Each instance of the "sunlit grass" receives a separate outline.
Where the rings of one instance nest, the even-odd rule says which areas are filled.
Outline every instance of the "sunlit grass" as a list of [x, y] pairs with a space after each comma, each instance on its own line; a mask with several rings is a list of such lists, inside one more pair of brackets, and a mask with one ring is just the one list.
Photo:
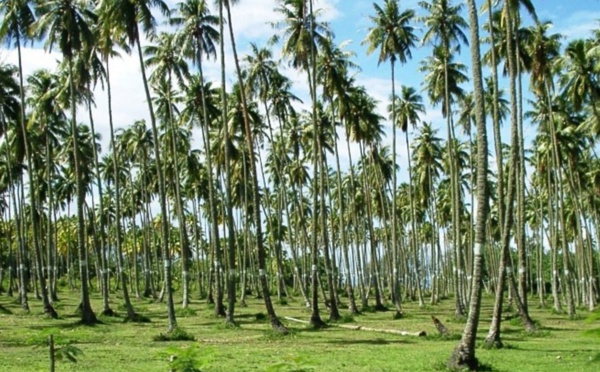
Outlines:
[[[279, 316], [291, 332], [286, 337], [272, 331], [261, 301], [251, 297], [247, 298], [248, 307], [236, 307], [236, 327], [227, 325], [224, 319], [215, 317], [213, 308], [202, 301], [193, 299], [188, 310], [177, 309], [178, 329], [194, 340], [189, 342], [185, 337], [175, 337], [178, 341], [170, 341], [165, 337], [159, 342], [154, 341], [167, 333], [166, 304], [135, 298], [133, 304], [138, 314], [151, 318], [151, 323], [127, 323], [121, 302], [113, 293], [111, 307], [117, 311], [118, 317], [98, 316], [102, 323], [93, 327], [79, 326], [76, 309], [79, 296], [65, 288], [59, 295], [61, 301], [56, 306], [60, 317], [56, 320], [44, 318], [40, 302], [31, 299], [31, 313], [24, 313], [12, 297], [0, 296], [0, 305], [7, 311], [0, 313], [0, 371], [45, 371], [48, 367], [48, 352], [38, 344], [51, 333], [60, 342], [67, 341], [82, 351], [75, 363], [63, 363], [58, 366], [58, 371], [167, 371], [171, 362], [165, 355], [181, 354], [198, 358], [201, 371], [342, 371], [429, 371], [444, 370], [445, 363], [460, 337], [464, 323], [454, 320], [453, 299], [448, 299], [438, 305], [419, 308], [417, 303], [403, 303], [403, 318], [394, 320], [394, 312], [365, 312], [352, 316], [342, 310], [342, 321], [325, 329], [315, 330], [304, 324], [285, 320], [284, 316], [307, 320], [310, 314], [301, 300], [287, 299], [287, 305], [275, 307]], [[565, 315], [552, 314], [551, 310], [530, 306], [531, 316], [541, 326], [535, 334], [525, 334], [518, 321], [505, 321], [502, 325], [504, 349], [496, 350], [477, 349], [477, 358], [490, 371], [598, 371], [600, 367], [598, 348], [598, 313], [580, 312], [579, 320], [568, 320]], [[427, 332], [428, 337], [415, 337], [355, 330], [339, 327], [343, 323], [371, 328]], [[486, 335], [492, 311], [492, 297], [486, 297], [483, 304], [478, 342]], [[448, 329], [450, 336], [438, 336], [430, 315], [438, 317]], [[92, 294], [93, 306], [98, 313], [102, 303], [97, 294]], [[327, 309], [322, 308], [322, 319], [328, 319]]]

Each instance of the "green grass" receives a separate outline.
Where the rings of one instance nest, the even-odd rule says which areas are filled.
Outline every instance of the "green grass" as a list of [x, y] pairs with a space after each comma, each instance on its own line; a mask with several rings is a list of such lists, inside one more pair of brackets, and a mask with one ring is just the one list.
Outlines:
[[[40, 345], [51, 333], [59, 343], [72, 345], [82, 351], [77, 356], [77, 363], [58, 362], [57, 371], [166, 371], [174, 364], [172, 358], [194, 358], [198, 369], [204, 371], [433, 371], [444, 370], [445, 363], [459, 339], [464, 324], [453, 320], [453, 300], [446, 300], [439, 305], [420, 309], [416, 303], [404, 303], [404, 318], [394, 320], [393, 312], [364, 312], [360, 315], [350, 316], [342, 311], [343, 323], [379, 329], [396, 329], [414, 332], [424, 330], [429, 335], [421, 338], [346, 329], [334, 326], [315, 331], [304, 324], [283, 320], [284, 316], [308, 320], [310, 314], [299, 299], [287, 299], [287, 305], [275, 307], [279, 316], [291, 333], [285, 336], [272, 332], [261, 301], [247, 297], [248, 307], [236, 307], [237, 328], [226, 325], [224, 320], [214, 316], [213, 309], [203, 301], [193, 300], [189, 310], [178, 310], [178, 328], [195, 340], [155, 340], [167, 332], [166, 304], [134, 299], [135, 311], [151, 319], [150, 323], [125, 322], [119, 295], [112, 294], [112, 307], [119, 312], [120, 317], [100, 317], [102, 323], [92, 327], [79, 326], [76, 311], [79, 296], [65, 288], [59, 295], [59, 320], [48, 319], [43, 315], [40, 301], [30, 299], [31, 312], [26, 315], [12, 297], [0, 296], [0, 306], [9, 311], [0, 313], [0, 371], [48, 371], [48, 350]], [[532, 318], [542, 327], [535, 334], [525, 334], [517, 321], [503, 321], [503, 341], [509, 347], [499, 350], [477, 349], [477, 357], [488, 371], [600, 371], [600, 355], [598, 347], [598, 313], [581, 312], [579, 320], [569, 320], [563, 315], [552, 314], [551, 310], [530, 306]], [[486, 335], [491, 315], [493, 298], [485, 297], [482, 311], [478, 342]], [[431, 314], [442, 320], [450, 332], [450, 336], [438, 337], [431, 321]], [[97, 293], [92, 295], [93, 308], [99, 313], [101, 303]], [[328, 313], [323, 308], [321, 316], [327, 320]]]

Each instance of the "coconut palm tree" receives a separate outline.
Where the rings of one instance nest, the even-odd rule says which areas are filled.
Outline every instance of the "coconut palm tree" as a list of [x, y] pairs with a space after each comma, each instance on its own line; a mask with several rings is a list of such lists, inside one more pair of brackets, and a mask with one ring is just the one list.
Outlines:
[[[8, 192], [14, 212], [14, 222], [17, 238], [17, 260], [23, 263], [22, 258], [25, 252], [24, 231], [22, 221], [23, 217], [19, 212], [23, 201], [17, 197], [16, 189], [23, 186], [22, 178], [24, 169], [23, 160], [25, 153], [23, 138], [23, 132], [20, 119], [21, 111], [21, 102], [17, 96], [22, 97], [20, 86], [16, 79], [17, 67], [1, 64], [0, 69], [0, 137], [5, 139], [0, 147], [2, 159], [2, 177], [0, 177], [0, 187], [2, 192]], [[27, 294], [27, 287], [25, 275], [25, 270], [19, 270], [18, 275], [20, 304], [23, 310], [29, 311], [29, 304]], [[12, 271], [9, 271], [9, 283], [12, 284]], [[10, 284], [7, 293], [12, 294], [12, 289]]]
[[[137, 47], [142, 77], [153, 137], [158, 138], [158, 130], [145, 68], [141, 43], [141, 31], [150, 36], [155, 34], [156, 21], [150, 8], [158, 8], [163, 15], [169, 15], [169, 7], [161, 0], [116, 0], [108, 5], [107, 14], [111, 15], [107, 20], [118, 30], [127, 37], [129, 44]], [[154, 153], [158, 182], [158, 189], [160, 209], [162, 217], [161, 222], [161, 248], [164, 261], [164, 276], [167, 299], [168, 320], [168, 330], [173, 331], [176, 327], [176, 318], [173, 300], [171, 258], [169, 244], [169, 224], [167, 218], [167, 201], [164, 169], [164, 165], [158, 140], [154, 141]]]
[[[115, 49], [117, 46], [129, 53], [129, 47], [126, 43], [123, 35], [118, 33], [110, 22], [111, 15], [106, 2], [102, 2], [97, 10], [99, 19], [94, 28], [96, 39], [96, 47], [102, 58], [104, 65], [106, 74], [105, 78], [107, 94], [108, 111], [110, 135], [110, 148], [112, 148], [110, 166], [105, 170], [109, 172], [107, 179], [112, 179], [114, 186], [115, 248], [118, 272], [128, 319], [132, 321], [143, 320], [134, 310], [130, 300], [128, 288], [124, 271], [124, 263], [122, 249], [122, 227], [121, 223], [122, 219], [121, 200], [121, 179], [118, 169], [120, 162], [115, 141], [115, 135], [112, 105], [112, 96], [110, 72], [110, 59], [119, 56]], [[104, 282], [108, 283], [108, 252], [103, 252], [101, 258], [103, 262], [103, 269], [102, 274]], [[112, 313], [105, 303], [103, 313], [108, 316]]]
[[36, 31], [42, 35], [48, 35], [45, 43], [46, 49], [51, 51], [54, 45], [58, 44], [61, 52], [68, 65], [71, 120], [71, 133], [73, 137], [73, 153], [75, 169], [77, 191], [78, 245], [80, 264], [80, 274], [82, 279], [81, 292], [81, 319], [83, 324], [94, 324], [97, 320], [91, 307], [87, 282], [88, 272], [85, 259], [86, 250], [85, 245], [85, 221], [84, 212], [85, 192], [83, 180], [81, 157], [78, 140], [78, 132], [76, 116], [76, 97], [74, 77], [74, 63], [77, 56], [85, 47], [89, 47], [93, 41], [93, 35], [89, 25], [96, 16], [88, 7], [88, 3], [82, 3], [72, 0], [52, 0], [39, 5], [36, 10], [40, 16], [36, 24]]
[[[336, 47], [330, 39], [323, 45], [322, 52], [318, 60], [318, 79], [323, 86], [323, 94], [329, 102], [329, 109], [331, 113], [331, 122], [336, 124], [337, 115], [346, 109], [345, 95], [347, 86], [351, 81], [347, 76], [350, 69], [358, 69], [359, 66], [349, 60], [355, 54], [343, 50], [343, 44]], [[343, 196], [342, 173], [339, 154], [337, 132], [333, 136], [335, 158], [336, 160], [336, 178], [339, 207], [339, 232], [341, 240], [342, 255], [346, 274], [350, 276], [350, 262], [348, 254], [348, 239], [345, 219], [347, 214]], [[348, 306], [351, 313], [358, 313], [355, 298], [353, 286], [348, 276], [346, 282], [346, 289], [349, 302]], [[399, 301], [396, 309], [400, 312]]]
[[[396, 170], [396, 127], [395, 76], [395, 62], [404, 63], [412, 57], [411, 49], [415, 46], [417, 39], [414, 33], [414, 28], [411, 23], [415, 20], [415, 11], [410, 9], [401, 11], [398, 0], [385, 0], [383, 8], [377, 4], [373, 4], [376, 15], [370, 17], [373, 26], [371, 26], [365, 39], [362, 44], [368, 44], [367, 51], [368, 55], [379, 48], [378, 64], [390, 60], [391, 71], [392, 101], [390, 110], [392, 126], [392, 154], [394, 171], [392, 175], [392, 196], [396, 191], [397, 187]], [[391, 220], [392, 228], [392, 252], [397, 252], [397, 243], [396, 198], [392, 197], [392, 216]], [[394, 275], [394, 298], [397, 314], [400, 314], [398, 286], [399, 280], [397, 266]], [[417, 246], [415, 229], [413, 224], [411, 241], [415, 250]], [[420, 304], [423, 305], [422, 294], [419, 285], [418, 290]], [[412, 190], [409, 194], [412, 202]]]
[[[401, 86], [401, 94], [397, 97], [392, 95], [392, 103], [387, 107], [390, 114], [390, 119], [395, 120], [392, 125], [400, 127], [405, 136], [405, 141], [407, 154], [409, 178], [409, 199], [411, 218], [411, 231], [416, 231], [417, 227], [416, 222], [416, 208], [414, 199], [413, 184], [413, 176], [408, 131], [409, 125], [414, 128], [420, 120], [419, 114], [425, 114], [425, 109], [422, 101], [422, 97], [418, 95], [415, 89], [411, 87]], [[419, 270], [416, 270], [417, 293], [420, 302], [420, 306], [424, 305], [423, 298], [420, 285]], [[395, 277], [395, 297], [396, 307], [399, 308], [400, 295], [398, 292], [399, 283]], [[394, 267], [396, 271], [399, 264], [398, 252], [394, 251], [396, 256], [394, 260]], [[413, 258], [417, 264], [416, 258], [417, 254], [416, 250], [413, 250]], [[416, 241], [416, 237], [413, 232], [412, 239]], [[417, 246], [413, 244], [413, 249]], [[396, 207], [392, 207], [394, 211]]]
[[[56, 163], [57, 150], [65, 140], [67, 119], [62, 107], [63, 100], [60, 96], [63, 87], [59, 80], [59, 76], [46, 70], [37, 70], [27, 78], [29, 95], [25, 103], [32, 109], [28, 120], [31, 134], [40, 138], [36, 141], [45, 148], [44, 154], [46, 163], [44, 180], [39, 180], [45, 184], [45, 198], [40, 198], [41, 205], [45, 200], [47, 204], [46, 251], [48, 267], [57, 266], [56, 261], [52, 262], [56, 257], [53, 235], [55, 229], [52, 226], [52, 217], [55, 212], [55, 204], [56, 196], [54, 192], [54, 179], [58, 171]], [[54, 302], [57, 298], [56, 293], [56, 279], [57, 273], [48, 271], [48, 275], [50, 299]]]
[[[31, 208], [36, 211], [38, 201], [35, 193], [36, 187], [33, 177], [32, 171], [33, 167], [31, 146], [28, 139], [25, 119], [25, 106], [22, 63], [21, 45], [29, 39], [30, 32], [29, 31], [35, 21], [35, 15], [31, 5], [32, 1], [16, 0], [12, 0], [0, 3], [0, 13], [3, 17], [3, 21], [0, 24], [0, 40], [8, 40], [9, 46], [13, 40], [18, 52], [19, 85], [20, 102], [21, 100], [19, 120], [21, 128], [24, 144], [25, 155], [27, 159], [30, 190], [29, 195]], [[37, 274], [39, 278], [42, 291], [42, 299], [45, 313], [54, 318], [58, 317], [50, 302], [46, 285], [45, 280], [42, 274], [42, 263], [41, 250], [38, 233], [40, 230], [36, 214], [33, 214], [32, 222], [33, 232], [33, 244], [36, 255]]]
[[483, 268], [483, 255], [486, 243], [486, 223], [489, 212], [489, 197], [487, 177], [488, 171], [487, 151], [488, 147], [487, 138], [487, 132], [485, 124], [485, 116], [479, 33], [479, 23], [476, 5], [474, 0], [468, 0], [468, 5], [471, 51], [471, 61], [473, 68], [474, 97], [475, 103], [477, 150], [477, 214], [475, 224], [475, 243], [473, 253], [473, 272], [471, 288], [471, 295], [467, 320], [460, 342], [454, 350], [447, 364], [449, 368], [458, 370], [463, 368], [476, 369], [478, 364], [475, 355], [475, 344], [481, 307]]
[[[218, 17], [210, 14], [207, 2], [203, 0], [189, 0], [177, 4], [176, 13], [171, 19], [171, 23], [180, 27], [176, 38], [181, 44], [181, 50], [185, 51], [198, 68], [198, 78], [193, 78], [188, 85], [187, 89], [189, 114], [183, 114], [191, 119], [197, 116], [197, 121], [202, 129], [202, 136], [206, 161], [208, 170], [207, 174], [208, 188], [208, 202], [210, 210], [210, 227], [212, 252], [214, 256], [221, 252], [218, 225], [218, 217], [212, 168], [212, 159], [210, 138], [208, 129], [213, 116], [209, 114], [206, 95], [207, 91], [203, 74], [203, 58], [216, 58], [216, 43], [220, 38], [220, 34], [216, 27], [219, 22]], [[223, 316], [222, 296], [217, 296], [219, 300], [215, 307], [215, 313]], [[220, 281], [217, 281], [218, 293], [222, 293], [220, 286]]]
[[[177, 42], [176, 34], [164, 33], [157, 35], [157, 45], [149, 45], [144, 48], [144, 55], [146, 56], [145, 65], [153, 69], [148, 79], [154, 87], [163, 87], [157, 93], [164, 98], [165, 108], [161, 117], [166, 125], [167, 130], [173, 134], [177, 131], [175, 113], [173, 108], [175, 104], [173, 94], [173, 80], [176, 80], [180, 87], [184, 86], [185, 82], [189, 77], [188, 65], [182, 57], [182, 53]], [[182, 260], [182, 307], [187, 308], [189, 301], [189, 269], [191, 261], [191, 253], [184, 210], [183, 196], [180, 189], [181, 185], [178, 154], [178, 150], [175, 137], [171, 135], [171, 140], [168, 144], [164, 162], [165, 166], [170, 159], [174, 167], [174, 176], [173, 180], [175, 191], [174, 200], [179, 226]], [[157, 106], [156, 116], [161, 110]], [[168, 159], [170, 154], [172, 158]]]
[[[431, 2], [421, 1], [419, 5], [429, 13], [422, 18], [427, 29], [421, 43], [432, 43], [434, 47], [432, 59], [423, 65], [430, 65], [430, 72], [439, 71], [438, 79], [428, 81], [428, 77], [435, 77], [435, 74], [429, 74], [427, 79], [431, 98], [437, 95], [438, 99], [432, 99], [433, 102], [443, 102], [442, 112], [446, 120], [448, 139], [448, 150], [450, 169], [451, 191], [453, 206], [452, 223], [453, 229], [454, 259], [457, 270], [455, 275], [456, 315], [461, 317], [464, 313], [464, 300], [458, 291], [460, 283], [460, 274], [462, 267], [460, 260], [462, 249], [458, 238], [460, 234], [459, 191], [459, 175], [456, 168], [456, 155], [453, 150], [452, 144], [455, 137], [452, 122], [452, 100], [451, 96], [454, 91], [455, 84], [460, 84], [459, 80], [452, 78], [452, 55], [460, 52], [461, 43], [468, 44], [466, 36], [463, 31], [467, 25], [466, 21], [461, 17], [462, 5], [454, 5], [448, 0], [432, 0]], [[434, 81], [438, 81], [438, 94], [432, 94], [431, 89], [435, 86]]]
[[[320, 133], [318, 126], [316, 87], [316, 58], [319, 48], [331, 35], [327, 25], [316, 20], [321, 11], [313, 9], [313, 1], [295, 0], [281, 0], [275, 11], [283, 16], [284, 20], [273, 24], [278, 29], [284, 28], [282, 37], [277, 36], [272, 39], [272, 43], [283, 39], [282, 52], [284, 58], [288, 59], [291, 66], [306, 71], [311, 99], [311, 108], [312, 134]], [[320, 216], [316, 213], [318, 206], [319, 171], [324, 171], [320, 168], [318, 135], [312, 135], [313, 156], [312, 203], [314, 220], [312, 225], [311, 248], [311, 277], [312, 296], [311, 303], [312, 309], [310, 322], [315, 327], [321, 327], [325, 324], [320, 317], [318, 303], [318, 223], [316, 219]]]

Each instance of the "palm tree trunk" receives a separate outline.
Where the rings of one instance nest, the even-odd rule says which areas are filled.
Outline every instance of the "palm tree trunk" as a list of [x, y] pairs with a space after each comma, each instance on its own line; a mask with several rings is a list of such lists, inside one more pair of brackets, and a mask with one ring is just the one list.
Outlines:
[[71, 101], [71, 126], [73, 145], [73, 155], [76, 179], [76, 193], [78, 245], [79, 261], [81, 284], [81, 301], [80, 305], [81, 317], [81, 323], [90, 325], [96, 323], [97, 319], [91, 307], [88, 285], [88, 271], [86, 259], [85, 234], [84, 204], [85, 200], [85, 191], [83, 183], [81, 166], [78, 139], [78, 127], [76, 121], [76, 107], [72, 57], [68, 58], [69, 68], [69, 78]]
[[[16, 32], [16, 41], [18, 57], [21, 109], [20, 121], [26, 158], [27, 158], [29, 182], [30, 191], [29, 189], [30, 204], [32, 213], [33, 242], [35, 253], [37, 272], [40, 282], [44, 312], [54, 319], [58, 316], [51, 303], [48, 296], [48, 292], [45, 279], [42, 272], [42, 253], [40, 247], [39, 238], [38, 234], [41, 233], [39, 222], [37, 203], [36, 186], [34, 182], [32, 152], [28, 138], [28, 133], [25, 120], [25, 106], [22, 63], [22, 59], [20, 41], [20, 33]], [[28, 304], [25, 296], [21, 295], [21, 300], [26, 299], [22, 304], [23, 307], [28, 309]], [[26, 291], [24, 280], [22, 282], [23, 287], [21, 291]], [[22, 257], [22, 264], [25, 257]]]
[[[287, 334], [288, 330], [278, 319], [271, 301], [265, 271], [266, 266], [265, 257], [265, 251], [263, 243], [261, 218], [260, 215], [260, 198], [254, 148], [254, 143], [251, 130], [246, 99], [246, 93], [239, 64], [233, 29], [230, 6], [229, 2], [225, 2], [225, 6], [227, 14], [229, 30], [236, 70], [240, 87], [246, 139], [250, 159], [250, 167], [254, 209], [253, 207], [256, 233], [259, 273], [262, 290], [266, 309], [273, 329], [283, 334]], [[234, 278], [230, 274], [230, 281], [234, 283], [229, 285], [233, 288], [233, 292], [230, 296], [229, 310], [233, 313], [233, 304], [235, 300], [235, 286]], [[230, 269], [235, 267], [235, 253], [233, 244], [231, 244], [229, 253], [230, 261]], [[223, 17], [220, 18], [222, 23]]]
[[[224, 4], [220, 0], [219, 5], [220, 47], [221, 57], [221, 78], [222, 88], [221, 92], [222, 108], [222, 123], [225, 139], [225, 149], [224, 153], [225, 171], [225, 187], [224, 202], [226, 210], [225, 213], [225, 219], [227, 230], [227, 258], [230, 270], [227, 280], [227, 290], [228, 300], [226, 316], [226, 321], [234, 325], [235, 293], [235, 239], [233, 223], [232, 188], [231, 178], [232, 176], [230, 154], [227, 147], [230, 136], [227, 118], [227, 100], [225, 82], [224, 29], [225, 18], [223, 11]], [[232, 44], [234, 46], [233, 32], [231, 22], [229, 25]], [[219, 268], [215, 268], [216, 280], [220, 283]], [[260, 212], [260, 203], [255, 203], [254, 208]], [[217, 293], [217, 296], [222, 298], [222, 294]], [[242, 95], [244, 92], [243, 86], [241, 87]], [[227, 10], [229, 13], [228, 2], [227, 4]], [[253, 146], [249, 142], [248, 147]], [[221, 284], [217, 284], [218, 289]]]
[[479, 40], [479, 28], [477, 11], [475, 0], [468, 0], [468, 7], [470, 28], [471, 58], [473, 73], [477, 142], [477, 214], [475, 228], [475, 244], [474, 248], [472, 288], [467, 321], [461, 340], [452, 354], [447, 364], [450, 369], [461, 369], [465, 367], [476, 369], [478, 364], [475, 354], [475, 343], [481, 306], [483, 269], [483, 250], [486, 243], [485, 238], [486, 223], [489, 211], [489, 205], [487, 183], [488, 162], [487, 155], [488, 146], [484, 112], [483, 89]]
[[[341, 170], [339, 156], [337, 134], [334, 138], [334, 151], [336, 162], [336, 175], [339, 206], [339, 232], [341, 240], [341, 248], [344, 267], [346, 275], [345, 281], [346, 291], [348, 298], [348, 309], [351, 314], [358, 314], [358, 310], [356, 303], [354, 291], [351, 279], [351, 273], [348, 252], [348, 245], [345, 220], [346, 210], [342, 192]], [[399, 297], [397, 309], [399, 308], [400, 304]]]
[[[108, 276], [103, 273], [108, 269], [105, 254], [107, 248], [106, 239], [106, 222], [104, 218], [104, 212], [103, 191], [99, 165], [98, 160], [98, 155], [99, 149], [96, 148], [96, 135], [90, 99], [88, 101], [88, 109], [93, 145], [93, 160], [98, 188], [98, 192], [100, 216], [100, 227], [99, 231], [100, 239], [100, 245], [97, 253], [98, 257], [98, 263], [101, 267], [100, 273], [102, 278], [101, 283], [101, 288], [103, 308], [102, 314], [107, 315], [112, 315], [113, 311], [110, 309], [109, 300], [109, 289]], [[107, 75], [108, 73], [108, 65], [107, 67]]]
[[328, 167], [324, 153], [320, 150], [324, 147], [319, 139], [319, 154], [321, 170], [320, 175], [319, 189], [320, 195], [320, 208], [321, 230], [325, 263], [325, 270], [327, 283], [329, 291], [329, 299], [330, 321], [338, 321], [341, 317], [339, 313], [336, 295], [336, 286], [333, 279], [333, 275], [334, 265], [332, 265], [330, 253], [330, 248], [327, 225], [327, 213], [325, 195], [326, 182], [328, 181], [328, 177], [326, 177]]

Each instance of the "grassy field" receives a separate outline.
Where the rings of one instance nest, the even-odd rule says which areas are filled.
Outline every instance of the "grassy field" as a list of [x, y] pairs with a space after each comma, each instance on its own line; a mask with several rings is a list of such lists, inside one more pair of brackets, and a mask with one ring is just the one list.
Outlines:
[[[444, 370], [444, 364], [457, 342], [464, 324], [452, 320], [452, 300], [447, 300], [437, 306], [420, 309], [415, 303], [405, 303], [406, 317], [394, 321], [392, 312], [366, 313], [346, 320], [353, 324], [376, 328], [428, 332], [428, 337], [402, 336], [332, 327], [316, 331], [302, 324], [283, 320], [292, 332], [284, 337], [272, 333], [268, 322], [264, 321], [264, 310], [259, 300], [251, 299], [248, 307], [235, 309], [240, 328], [225, 327], [222, 319], [216, 318], [204, 301], [195, 300], [188, 311], [178, 310], [178, 325], [195, 337], [196, 341], [158, 342], [152, 339], [167, 329], [165, 305], [144, 299], [133, 300], [137, 311], [151, 318], [151, 323], [140, 324], [124, 323], [122, 318], [101, 317], [102, 323], [93, 327], [79, 326], [75, 312], [78, 301], [77, 293], [62, 292], [56, 306], [60, 319], [54, 320], [44, 318], [40, 302], [31, 300], [31, 314], [22, 313], [14, 298], [0, 296], [0, 303], [9, 313], [0, 314], [0, 371], [47, 371], [49, 364], [48, 347], [43, 345], [49, 334], [54, 334], [58, 348], [68, 343], [81, 351], [76, 363], [57, 361], [57, 371], [169, 371], [169, 355], [193, 353], [204, 371], [429, 371]], [[540, 331], [532, 335], [523, 334], [517, 318], [503, 322], [503, 339], [507, 347], [501, 350], [477, 349], [477, 356], [491, 371], [600, 371], [600, 318], [598, 313], [579, 312], [579, 319], [571, 321], [546, 309], [531, 308], [532, 317], [541, 324]], [[308, 319], [309, 314], [299, 301], [289, 300], [288, 304], [276, 307], [279, 316]], [[485, 297], [479, 334], [480, 338], [486, 335], [491, 315], [492, 297]], [[436, 315], [455, 336], [448, 339], [439, 338], [431, 321], [430, 315]], [[113, 294], [113, 308], [119, 312], [119, 299]], [[100, 299], [94, 294], [93, 307], [100, 310]], [[327, 319], [325, 309], [321, 315]]]

